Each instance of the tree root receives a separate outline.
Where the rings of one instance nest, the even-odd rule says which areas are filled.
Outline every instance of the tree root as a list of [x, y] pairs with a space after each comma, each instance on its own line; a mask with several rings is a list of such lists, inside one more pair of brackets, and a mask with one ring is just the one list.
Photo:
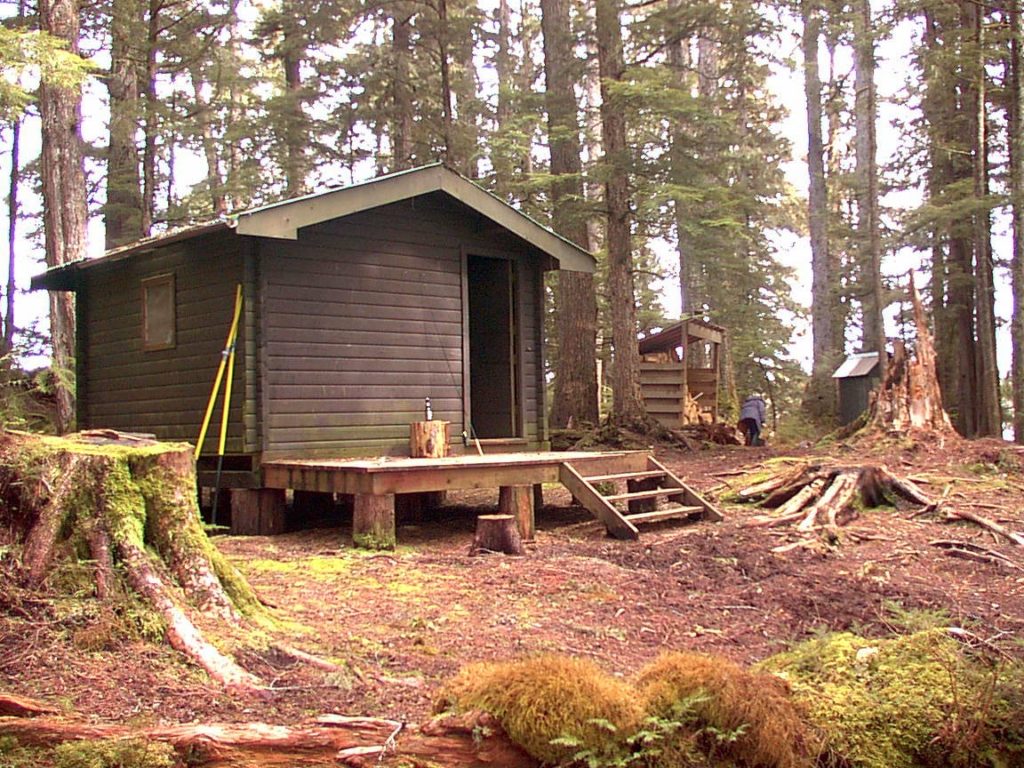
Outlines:
[[897, 476], [881, 465], [863, 465], [848, 467], [831, 467], [820, 464], [798, 466], [769, 479], [738, 491], [739, 498], [748, 501], [760, 501], [761, 506], [778, 510], [775, 515], [756, 517], [746, 522], [743, 527], [774, 527], [795, 523], [797, 530], [805, 533], [818, 528], [842, 526], [856, 518], [858, 501], [868, 507], [878, 506], [895, 497], [917, 504], [933, 507], [935, 503], [911, 481]]

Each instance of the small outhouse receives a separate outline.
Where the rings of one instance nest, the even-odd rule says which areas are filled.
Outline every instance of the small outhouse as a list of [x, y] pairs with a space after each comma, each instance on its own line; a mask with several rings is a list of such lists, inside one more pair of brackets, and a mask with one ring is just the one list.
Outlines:
[[870, 394], [880, 381], [881, 369], [878, 352], [849, 354], [832, 376], [837, 382], [840, 423], [844, 425], [852, 423], [868, 408]]

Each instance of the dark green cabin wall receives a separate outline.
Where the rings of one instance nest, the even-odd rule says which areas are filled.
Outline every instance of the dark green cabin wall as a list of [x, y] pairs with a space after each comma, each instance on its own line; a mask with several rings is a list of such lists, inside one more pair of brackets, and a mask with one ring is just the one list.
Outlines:
[[434, 195], [396, 204], [303, 229], [297, 241], [260, 240], [258, 261], [261, 285], [261, 363], [263, 367], [263, 430], [266, 456], [309, 455], [364, 455], [408, 453], [408, 423], [423, 418], [423, 397], [431, 396], [435, 418], [451, 421], [453, 437], [463, 431], [463, 274], [465, 253], [513, 258], [518, 281], [523, 436], [529, 447], [538, 447], [538, 415], [542, 408], [542, 345], [538, 306], [542, 257], [533, 248], [449, 199]]
[[[78, 329], [78, 415], [80, 428], [108, 428], [155, 433], [160, 439], [196, 442], [231, 320], [236, 287], [243, 277], [243, 239], [230, 232], [182, 242], [151, 253], [82, 270], [82, 284], [77, 296]], [[142, 350], [142, 279], [166, 273], [175, 274], [176, 306], [176, 347], [167, 350], [147, 351]], [[240, 330], [229, 420], [227, 453], [243, 453], [243, 418], [246, 390], [246, 336], [244, 324]], [[218, 402], [206, 440], [204, 453], [215, 454], [219, 432], [222, 398]], [[256, 424], [251, 422], [248, 443], [254, 439]]]

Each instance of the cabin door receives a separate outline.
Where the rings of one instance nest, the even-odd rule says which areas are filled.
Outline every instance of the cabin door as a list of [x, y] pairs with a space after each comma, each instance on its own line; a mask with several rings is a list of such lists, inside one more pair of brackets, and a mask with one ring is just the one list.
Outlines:
[[515, 283], [512, 260], [469, 255], [467, 261], [470, 409], [470, 419], [474, 435], [480, 439], [518, 437], [518, 393], [516, 370], [516, 344]]

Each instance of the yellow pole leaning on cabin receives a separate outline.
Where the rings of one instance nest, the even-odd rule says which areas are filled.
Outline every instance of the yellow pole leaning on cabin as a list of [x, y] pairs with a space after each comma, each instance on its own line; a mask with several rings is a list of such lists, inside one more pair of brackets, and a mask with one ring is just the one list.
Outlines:
[[[242, 304], [242, 284], [237, 286], [233, 318], [211, 393], [202, 424], [201, 430], [195, 447], [194, 458], [198, 459], [203, 446], [210, 422], [222, 379], [230, 358], [233, 367], [233, 358]], [[226, 429], [227, 407], [230, 397], [227, 393], [222, 426], [220, 453], [223, 454], [224, 446], [224, 433]], [[229, 373], [228, 392], [230, 392], [231, 382], [231, 376]]]

